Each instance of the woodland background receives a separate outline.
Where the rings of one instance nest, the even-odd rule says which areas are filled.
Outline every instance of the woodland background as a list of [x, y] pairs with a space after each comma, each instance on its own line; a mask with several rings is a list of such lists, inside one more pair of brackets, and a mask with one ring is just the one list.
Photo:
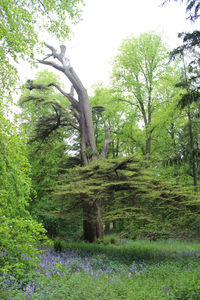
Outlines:
[[[64, 46], [57, 51], [53, 45], [43, 44], [38, 40], [37, 30], [46, 30], [61, 40], [69, 36], [70, 28], [66, 22], [66, 17], [76, 24], [80, 18], [82, 0], [52, 1], [25, 0], [21, 1], [6, 0], [1, 2], [0, 53], [1, 62], [0, 71], [0, 229], [0, 265], [2, 273], [23, 274], [27, 268], [33, 267], [38, 247], [48, 239], [62, 238], [68, 240], [76, 240], [83, 239], [90, 242], [102, 243], [104, 233], [118, 233], [121, 238], [132, 239], [146, 238], [153, 240], [164, 238], [199, 239], [200, 211], [199, 191], [200, 187], [200, 148], [199, 125], [200, 120], [199, 89], [199, 53], [200, 31], [179, 34], [182, 42], [177, 49], [169, 49], [161, 36], [155, 32], [149, 32], [123, 40], [117, 54], [113, 59], [110, 85], [97, 84], [89, 97], [78, 75], [71, 65]], [[16, 63], [22, 60], [46, 65], [46, 69], [36, 74], [34, 80], [29, 80], [20, 87], [21, 93], [18, 100], [20, 113], [12, 114], [13, 103], [12, 97], [14, 90], [19, 89]], [[194, 22], [198, 20], [200, 4], [196, 1], [188, 0], [185, 5], [189, 18]], [[52, 72], [52, 68], [60, 71], [71, 84], [68, 91], [59, 76]], [[36, 48], [43, 49], [43, 59], [37, 60]], [[33, 259], [27, 263], [24, 253]]]

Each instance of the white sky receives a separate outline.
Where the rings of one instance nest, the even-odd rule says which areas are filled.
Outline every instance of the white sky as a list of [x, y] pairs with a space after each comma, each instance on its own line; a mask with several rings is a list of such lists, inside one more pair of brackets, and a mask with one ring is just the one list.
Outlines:
[[[83, 20], [74, 29], [74, 35], [70, 41], [66, 41], [67, 51], [67, 55], [71, 61], [71, 65], [79, 76], [86, 88], [90, 88], [94, 83], [100, 82], [109, 83], [109, 76], [111, 69], [111, 62], [124, 38], [131, 36], [138, 36], [140, 33], [154, 30], [164, 36], [165, 40], [171, 48], [175, 47], [182, 41], [177, 38], [178, 32], [193, 30], [198, 29], [197, 22], [193, 26], [188, 19], [186, 21], [185, 6], [172, 1], [163, 7], [161, 7], [162, 0], [85, 0], [86, 4], [82, 17]], [[33, 73], [28, 69], [19, 72], [25, 79], [34, 77]], [[56, 47], [52, 42], [47, 40], [51, 44]], [[49, 71], [54, 71], [49, 66]]]

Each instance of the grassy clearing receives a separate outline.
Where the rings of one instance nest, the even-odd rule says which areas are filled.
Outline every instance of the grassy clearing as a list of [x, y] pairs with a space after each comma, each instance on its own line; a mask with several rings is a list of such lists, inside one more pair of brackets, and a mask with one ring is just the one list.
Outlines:
[[151, 242], [144, 240], [128, 241], [128, 242], [115, 240], [115, 244], [111, 243], [107, 245], [98, 244], [76, 243], [70, 243], [62, 242], [62, 252], [46, 251], [41, 257], [41, 261], [36, 270], [31, 273], [26, 275], [23, 282], [19, 282], [13, 279], [11, 285], [8, 278], [3, 277], [4, 283], [1, 288], [0, 299], [7, 299], [88, 299], [158, 299], [200, 299], [200, 267], [199, 263], [200, 251], [200, 244], [171, 240]]

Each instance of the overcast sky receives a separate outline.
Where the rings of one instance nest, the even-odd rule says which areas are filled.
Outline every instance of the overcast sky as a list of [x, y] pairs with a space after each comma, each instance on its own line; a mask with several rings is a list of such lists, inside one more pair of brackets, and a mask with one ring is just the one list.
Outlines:
[[[171, 48], [175, 47], [182, 41], [177, 38], [178, 32], [193, 30], [198, 29], [197, 22], [193, 26], [191, 22], [186, 20], [185, 6], [172, 1], [163, 7], [161, 7], [162, 0], [85, 0], [86, 4], [82, 17], [83, 20], [74, 28], [74, 35], [70, 41], [66, 41], [67, 53], [73, 67], [81, 79], [86, 88], [90, 88], [93, 84], [100, 82], [109, 83], [109, 76], [111, 69], [111, 62], [124, 38], [132, 36], [138, 36], [140, 33], [154, 30], [163, 35], [165, 40]], [[27, 74], [27, 78], [34, 77]], [[46, 41], [48, 42], [52, 44], [52, 41]]]

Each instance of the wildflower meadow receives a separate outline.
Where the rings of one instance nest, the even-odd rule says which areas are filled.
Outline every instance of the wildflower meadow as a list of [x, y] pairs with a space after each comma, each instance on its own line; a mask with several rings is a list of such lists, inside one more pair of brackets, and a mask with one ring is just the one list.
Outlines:
[[97, 244], [62, 242], [62, 251], [56, 251], [52, 248], [44, 249], [39, 255], [39, 261], [36, 268], [29, 272], [22, 278], [1, 274], [0, 292], [1, 299], [85, 299], [170, 299], [200, 299], [200, 267], [199, 263], [200, 253], [200, 245], [197, 243], [182, 242], [173, 240], [165, 240], [152, 242], [145, 240], [134, 241], [118, 241], [114, 244], [101, 245]]

